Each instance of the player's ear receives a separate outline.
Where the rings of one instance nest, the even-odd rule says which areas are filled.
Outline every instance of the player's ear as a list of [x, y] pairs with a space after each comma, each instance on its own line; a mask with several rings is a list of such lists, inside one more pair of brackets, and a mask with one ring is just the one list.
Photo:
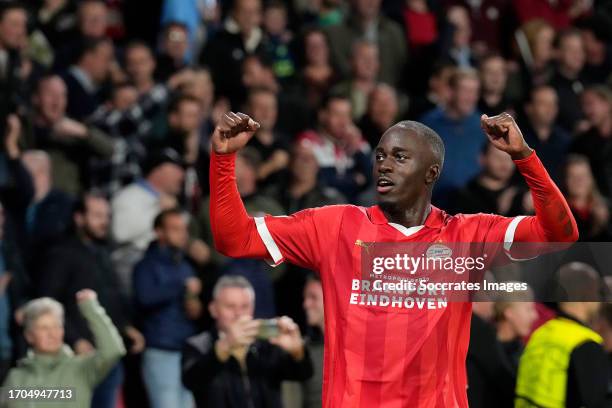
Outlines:
[[438, 179], [440, 175], [440, 165], [436, 163], [437, 164], [434, 164], [430, 165], [426, 172], [425, 177], [426, 184], [431, 184], [435, 183]]

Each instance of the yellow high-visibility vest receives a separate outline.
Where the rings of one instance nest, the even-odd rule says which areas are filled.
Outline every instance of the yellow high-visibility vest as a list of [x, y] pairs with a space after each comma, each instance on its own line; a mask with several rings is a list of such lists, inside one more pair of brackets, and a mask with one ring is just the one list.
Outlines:
[[527, 408], [531, 407], [550, 408], [565, 408], [567, 380], [571, 354], [576, 347], [588, 341], [593, 341], [599, 344], [603, 342], [602, 337], [593, 330], [567, 318], [557, 317], [547, 322], [535, 331], [529, 341], [520, 359], [516, 389], [515, 408]]

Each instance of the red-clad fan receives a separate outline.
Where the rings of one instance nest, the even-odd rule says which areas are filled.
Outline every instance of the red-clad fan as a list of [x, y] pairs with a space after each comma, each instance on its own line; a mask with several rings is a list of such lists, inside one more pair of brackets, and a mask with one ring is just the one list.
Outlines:
[[499, 243], [510, 256], [512, 242], [572, 242], [578, 239], [577, 226], [565, 200], [535, 153], [526, 143], [513, 118], [506, 113], [481, 119], [483, 129], [494, 146], [510, 155], [531, 189], [536, 215], [510, 218], [490, 214], [460, 215], [451, 216], [431, 204], [432, 189], [441, 172], [444, 159], [444, 146], [439, 136], [431, 129], [417, 122], [403, 121], [385, 131], [375, 151], [374, 177], [379, 204], [369, 208], [347, 205], [307, 209], [287, 217], [249, 217], [243, 205], [236, 186], [234, 174], [235, 152], [244, 146], [260, 126], [247, 115], [229, 112], [225, 115], [213, 134], [210, 179], [212, 228], [217, 249], [228, 256], [270, 259], [276, 264], [285, 261], [318, 271], [323, 285], [325, 310], [325, 352], [323, 394], [323, 407], [467, 407], [465, 360], [469, 342], [471, 302], [451, 302], [445, 307], [428, 309], [370, 306], [351, 301], [353, 280], [362, 278], [361, 242], [421, 243], [426, 242]]

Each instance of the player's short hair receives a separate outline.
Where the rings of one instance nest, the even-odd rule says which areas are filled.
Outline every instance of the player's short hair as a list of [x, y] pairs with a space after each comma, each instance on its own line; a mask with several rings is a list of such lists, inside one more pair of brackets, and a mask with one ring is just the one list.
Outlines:
[[212, 296], [213, 300], [216, 300], [218, 298], [221, 291], [228, 288], [235, 288], [244, 289], [250, 292], [250, 293], [254, 302], [255, 296], [255, 292], [253, 287], [247, 279], [242, 276], [236, 275], [224, 275], [217, 281], [213, 289]]
[[63, 325], [64, 321], [64, 309], [61, 303], [49, 297], [44, 297], [30, 300], [24, 307], [24, 316], [23, 321], [24, 329], [26, 332], [31, 330], [38, 319], [42, 316], [48, 314], [53, 314]]
[[399, 129], [403, 131], [412, 132], [420, 137], [424, 138], [431, 148], [435, 158], [440, 166], [440, 170], [442, 170], [445, 154], [445, 147], [443, 142], [439, 135], [431, 128], [419, 122], [407, 120], [396, 123], [391, 129]]

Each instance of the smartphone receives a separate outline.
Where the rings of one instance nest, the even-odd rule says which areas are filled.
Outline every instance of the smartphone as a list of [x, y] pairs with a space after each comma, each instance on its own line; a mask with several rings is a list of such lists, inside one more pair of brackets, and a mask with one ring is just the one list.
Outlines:
[[258, 339], [267, 340], [272, 337], [275, 337], [279, 335], [279, 331], [277, 319], [263, 319], [265, 320], [260, 320], [260, 324], [257, 336]]

